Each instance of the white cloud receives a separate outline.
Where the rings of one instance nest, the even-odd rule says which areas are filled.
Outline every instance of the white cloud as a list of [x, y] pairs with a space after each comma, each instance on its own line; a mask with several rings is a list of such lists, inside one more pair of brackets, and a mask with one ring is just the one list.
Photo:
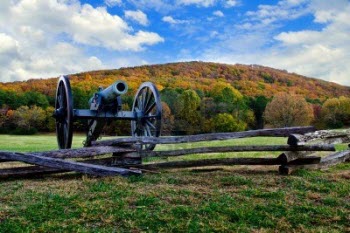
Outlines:
[[171, 12], [178, 10], [182, 10], [182, 7], [185, 6], [195, 5], [198, 7], [210, 7], [215, 6], [219, 4], [227, 8], [235, 7], [239, 5], [240, 5], [240, 0], [127, 0], [127, 1], [135, 6], [139, 9], [151, 9], [162, 13], [163, 14], [168, 14]]
[[71, 73], [95, 69], [106, 68], [101, 59], [88, 54], [91, 48], [102, 48], [113, 51], [143, 51], [145, 47], [164, 41], [157, 33], [144, 31], [134, 31], [123, 19], [116, 15], [112, 15], [103, 7], [93, 7], [87, 4], [82, 5], [76, 0], [3, 0], [0, 6], [0, 81], [22, 80], [30, 78], [53, 76], [66, 73]]
[[350, 85], [350, 67], [347, 65], [350, 60], [350, 45], [348, 42], [348, 36], [350, 33], [350, 15], [347, 13], [350, 12], [350, 2], [336, 1], [329, 5], [328, 12], [320, 5], [312, 5], [315, 17], [315, 21], [320, 21], [320, 15], [327, 15], [325, 22], [329, 23], [320, 31], [305, 30], [293, 32], [283, 32], [277, 35], [275, 39], [281, 42], [283, 46], [280, 51], [279, 59], [270, 58], [270, 64], [274, 63], [281, 67], [282, 66], [289, 70], [335, 82]]
[[[28, 54], [31, 50], [25, 47], [20, 48], [22, 53], [20, 57], [10, 56], [7, 57], [8, 63], [0, 69], [1, 82], [5, 82], [17, 80], [25, 80], [30, 78], [47, 77], [56, 77], [62, 74], [67, 74], [86, 70], [101, 69], [105, 67], [99, 59], [93, 56], [87, 56], [79, 49], [67, 43], [57, 43], [53, 47], [42, 49], [40, 53], [36, 53]], [[0, 58], [0, 62], [3, 64]]]
[[271, 25], [272, 24], [278, 22], [282, 20], [291, 20], [296, 19], [311, 12], [309, 10], [306, 6], [309, 0], [281, 0], [275, 5], [258, 5], [258, 11], [248, 11], [246, 14], [250, 21], [254, 22], [263, 26]]
[[210, 35], [211, 38], [215, 38], [220, 34], [216, 31], [212, 31], [211, 30]]
[[195, 5], [205, 7], [213, 6], [215, 4], [216, 0], [177, 0], [177, 4], [182, 5]]
[[[84, 5], [81, 10], [72, 17], [71, 31], [69, 31], [75, 41], [88, 45], [104, 47], [109, 49], [118, 50], [128, 50], [139, 51], [143, 49], [143, 45], [152, 45], [163, 41], [163, 38], [156, 34], [151, 32], [139, 32], [132, 34], [132, 29], [118, 16], [109, 14], [105, 8], [94, 8], [89, 5]], [[140, 33], [143, 35], [149, 35], [149, 37], [139, 37]], [[138, 43], [130, 43], [130, 40], [134, 40]]]
[[[350, 86], [350, 45], [349, 41], [350, 29], [350, 2], [341, 0], [333, 1], [311, 0], [306, 6], [304, 0], [291, 0], [287, 1], [280, 1], [276, 6], [260, 6], [258, 11], [249, 13], [248, 17], [255, 17], [252, 21], [246, 20], [246, 22], [232, 31], [226, 31], [220, 43], [207, 50], [202, 57], [197, 59], [231, 63], [259, 64], [287, 70], [301, 74], [343, 84]], [[299, 9], [302, 5], [305, 9], [303, 11], [314, 16], [314, 22], [323, 23], [321, 30], [308, 30], [286, 31], [275, 30], [279, 25], [274, 24], [277, 22], [282, 25], [280, 20], [292, 20], [302, 15], [294, 10]], [[266, 24], [264, 23], [266, 19], [272, 19]], [[290, 12], [290, 17], [288, 18], [288, 12]]]
[[8, 35], [3, 33], [0, 33], [0, 43], [1, 45], [0, 50], [0, 54], [4, 54], [11, 53], [17, 51], [18, 46], [18, 42], [15, 39]]
[[228, 7], [234, 7], [239, 5], [239, 1], [237, 0], [226, 0], [225, 2], [225, 6]]
[[122, 0], [105, 0], [105, 4], [110, 7], [119, 6], [122, 4]]
[[224, 15], [222, 11], [218, 10], [216, 11], [214, 11], [213, 14], [214, 15], [218, 17], [224, 17]]
[[19, 59], [20, 57], [18, 42], [15, 39], [8, 35], [0, 32], [0, 78], [5, 74], [1, 71], [10, 65], [12, 60]]
[[320, 39], [320, 32], [316, 31], [306, 30], [305, 31], [291, 32], [282, 32], [273, 38], [279, 41], [280, 41], [286, 45], [297, 45], [301, 43], [306, 44], [312, 44], [316, 41]]
[[136, 6], [136, 8], [141, 9], [150, 9], [166, 14], [175, 9], [176, 9], [176, 7], [173, 3], [173, 0], [128, 0], [128, 2]]
[[130, 19], [137, 22], [142, 25], [145, 26], [147, 26], [149, 23], [149, 21], [146, 14], [139, 10], [135, 11], [128, 10], [124, 12], [124, 14], [126, 19]]
[[181, 24], [188, 23], [188, 21], [187, 20], [183, 20], [175, 19], [171, 16], [164, 16], [162, 19], [163, 22], [166, 22], [170, 24]]
[[314, 13], [315, 20], [314, 21], [318, 23], [329, 23], [331, 20], [332, 22], [334, 18], [336, 18], [338, 13], [343, 11], [344, 6], [345, 6], [350, 2], [346, 0], [327, 1], [317, 0], [313, 0], [310, 4], [310, 8]]
[[140, 44], [151, 45], [152, 45], [159, 42], [163, 42], [165, 40], [164, 39], [160, 37], [157, 33], [147, 32], [142, 31], [138, 31], [135, 35], [131, 35], [122, 39], [121, 42], [123, 44], [128, 47], [138, 48], [138, 50], [142, 50], [144, 48], [140, 47]]
[[164, 16], [162, 19], [163, 21], [171, 24], [177, 24], [178, 22], [178, 20], [176, 20], [171, 16]]

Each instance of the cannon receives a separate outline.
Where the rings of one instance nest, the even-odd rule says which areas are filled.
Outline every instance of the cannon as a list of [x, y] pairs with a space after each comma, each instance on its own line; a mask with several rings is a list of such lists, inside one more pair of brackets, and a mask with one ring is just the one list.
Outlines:
[[[108, 123], [114, 120], [131, 120], [131, 133], [133, 137], [159, 137], [161, 133], [162, 106], [159, 93], [155, 85], [150, 82], [145, 82], [140, 85], [135, 95], [131, 111], [122, 111], [122, 100], [121, 96], [127, 92], [129, 86], [123, 81], [117, 81], [105, 89], [100, 87], [96, 93], [88, 100], [90, 107], [89, 109], [74, 109], [72, 94], [70, 83], [68, 76], [61, 76], [58, 81], [56, 93], [55, 108], [53, 115], [56, 121], [56, 131], [58, 146], [61, 150], [71, 148], [73, 136], [73, 122], [78, 119], [87, 119], [87, 135], [84, 143], [84, 147], [92, 146], [92, 142], [98, 139], [104, 126]], [[140, 149], [147, 150], [153, 150], [156, 144], [146, 144]]]

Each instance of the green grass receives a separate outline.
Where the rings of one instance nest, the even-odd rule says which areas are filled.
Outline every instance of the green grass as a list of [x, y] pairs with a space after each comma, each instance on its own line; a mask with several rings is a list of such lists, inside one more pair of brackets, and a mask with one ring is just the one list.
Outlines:
[[[56, 134], [44, 134], [42, 135], [19, 136], [15, 135], [0, 135], [0, 150], [15, 151], [22, 152], [45, 151], [58, 149], [56, 138]], [[86, 136], [78, 135], [79, 136], [74, 135], [73, 139], [73, 143], [72, 147], [77, 148], [82, 147], [82, 143]]]
[[[119, 177], [97, 178], [71, 173], [23, 179], [0, 179], [0, 232], [277, 232], [350, 232], [350, 163], [344, 163], [325, 171], [300, 170], [290, 176], [279, 176], [276, 167], [252, 167], [244, 166], [222, 167], [222, 170], [200, 172], [189, 169], [162, 170], [160, 174], [145, 174], [140, 177], [123, 178]], [[23, 151], [43, 151], [57, 148], [54, 135], [34, 136], [12, 136], [0, 135], [0, 150]], [[218, 142], [211, 142], [211, 146], [258, 144], [286, 144], [286, 138], [252, 138]], [[84, 139], [82, 136], [75, 137], [74, 146], [79, 147]], [[187, 159], [204, 158], [205, 156], [190, 155]], [[196, 147], [204, 144], [196, 143], [184, 147]], [[159, 146], [159, 150], [174, 148], [167, 146]], [[258, 156], [254, 153], [245, 153], [245, 156]], [[231, 152], [230, 157], [241, 156]], [[341, 145], [338, 149], [346, 149], [345, 145]], [[220, 158], [223, 154], [212, 155]]]

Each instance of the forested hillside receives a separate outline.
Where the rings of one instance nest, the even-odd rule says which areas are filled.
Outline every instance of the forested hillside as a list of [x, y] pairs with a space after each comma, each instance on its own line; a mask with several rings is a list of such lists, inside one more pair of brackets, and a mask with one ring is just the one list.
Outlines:
[[[173, 88], [192, 89], [196, 90], [209, 91], [213, 83], [220, 81], [228, 82], [245, 96], [255, 96], [262, 95], [270, 97], [279, 92], [286, 92], [298, 94], [311, 99], [318, 99], [322, 101], [328, 98], [344, 95], [350, 95], [350, 87], [346, 87], [314, 78], [310, 78], [286, 71], [255, 65], [242, 65], [240, 64], [232, 65], [202, 62], [184, 62], [159, 65], [148, 65], [137, 67], [125, 68], [110, 70], [93, 71], [71, 75], [71, 82], [73, 87], [82, 88], [89, 90], [101, 85], [108, 85], [117, 79], [122, 79], [128, 82], [129, 86], [133, 89], [137, 88], [141, 82], [148, 81], [152, 81], [156, 83], [161, 91], [165, 87]], [[9, 90], [19, 92], [36, 91], [46, 95], [53, 96], [55, 91], [56, 83], [56, 77], [49, 79], [32, 79], [24, 82], [0, 83], [0, 91]]]
[[[341, 102], [347, 104], [347, 99], [350, 95], [350, 88], [321, 80], [307, 77], [281, 70], [255, 65], [231, 65], [201, 62], [184, 62], [159, 65], [149, 65], [111, 70], [94, 71], [70, 75], [71, 84], [74, 97], [75, 108], [86, 108], [88, 99], [96, 91], [99, 86], [106, 87], [118, 79], [125, 80], [129, 86], [129, 92], [124, 98], [126, 109], [130, 108], [134, 94], [141, 83], [145, 81], [150, 81], [156, 84], [161, 92], [167, 119], [165, 130], [169, 132], [188, 133], [243, 130], [249, 128], [261, 128], [264, 124], [264, 115], [265, 107], [277, 93], [284, 92], [294, 96], [300, 96], [306, 101], [313, 112], [313, 119], [321, 127], [337, 127], [348, 123], [346, 113], [339, 113], [342, 117], [326, 116], [323, 106], [327, 102], [332, 102], [328, 110], [334, 105], [339, 105], [339, 98], [343, 95], [346, 99]], [[20, 111], [25, 112], [34, 111], [34, 106], [41, 111], [41, 115], [45, 113], [49, 114], [53, 105], [56, 88], [57, 78], [48, 79], [34, 79], [22, 82], [0, 83], [0, 105], [2, 109], [0, 124], [1, 128], [19, 128], [10, 117], [16, 116], [20, 117], [16, 112]], [[39, 127], [39, 130], [53, 131], [53, 125], [48, 114], [45, 118], [47, 122], [45, 129]], [[41, 125], [40, 121], [29, 127], [37, 127]], [[320, 121], [322, 117], [334, 118]]]

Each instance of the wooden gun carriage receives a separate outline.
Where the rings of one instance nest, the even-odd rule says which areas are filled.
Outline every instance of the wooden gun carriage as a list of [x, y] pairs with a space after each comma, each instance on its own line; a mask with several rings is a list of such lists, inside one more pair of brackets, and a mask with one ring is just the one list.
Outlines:
[[[117, 81], [105, 89], [101, 88], [89, 99], [90, 109], [74, 109], [71, 88], [68, 76], [63, 76], [59, 78], [57, 87], [55, 105], [55, 109], [53, 116], [56, 120], [56, 130], [58, 145], [60, 149], [66, 149], [71, 148], [73, 133], [73, 121], [79, 119], [88, 119], [88, 123], [87, 136], [83, 146], [89, 147], [93, 141], [98, 139], [105, 124], [114, 120], [130, 120], [132, 136], [137, 137], [141, 136], [152, 137], [159, 137], [161, 129], [162, 107], [159, 93], [155, 85], [149, 81], [142, 84], [137, 91], [134, 99], [131, 111], [122, 111], [122, 101], [121, 96], [127, 92], [128, 88], [127, 84], [123, 81]], [[143, 149], [149, 150], [153, 150], [156, 144], [146, 144]]]

